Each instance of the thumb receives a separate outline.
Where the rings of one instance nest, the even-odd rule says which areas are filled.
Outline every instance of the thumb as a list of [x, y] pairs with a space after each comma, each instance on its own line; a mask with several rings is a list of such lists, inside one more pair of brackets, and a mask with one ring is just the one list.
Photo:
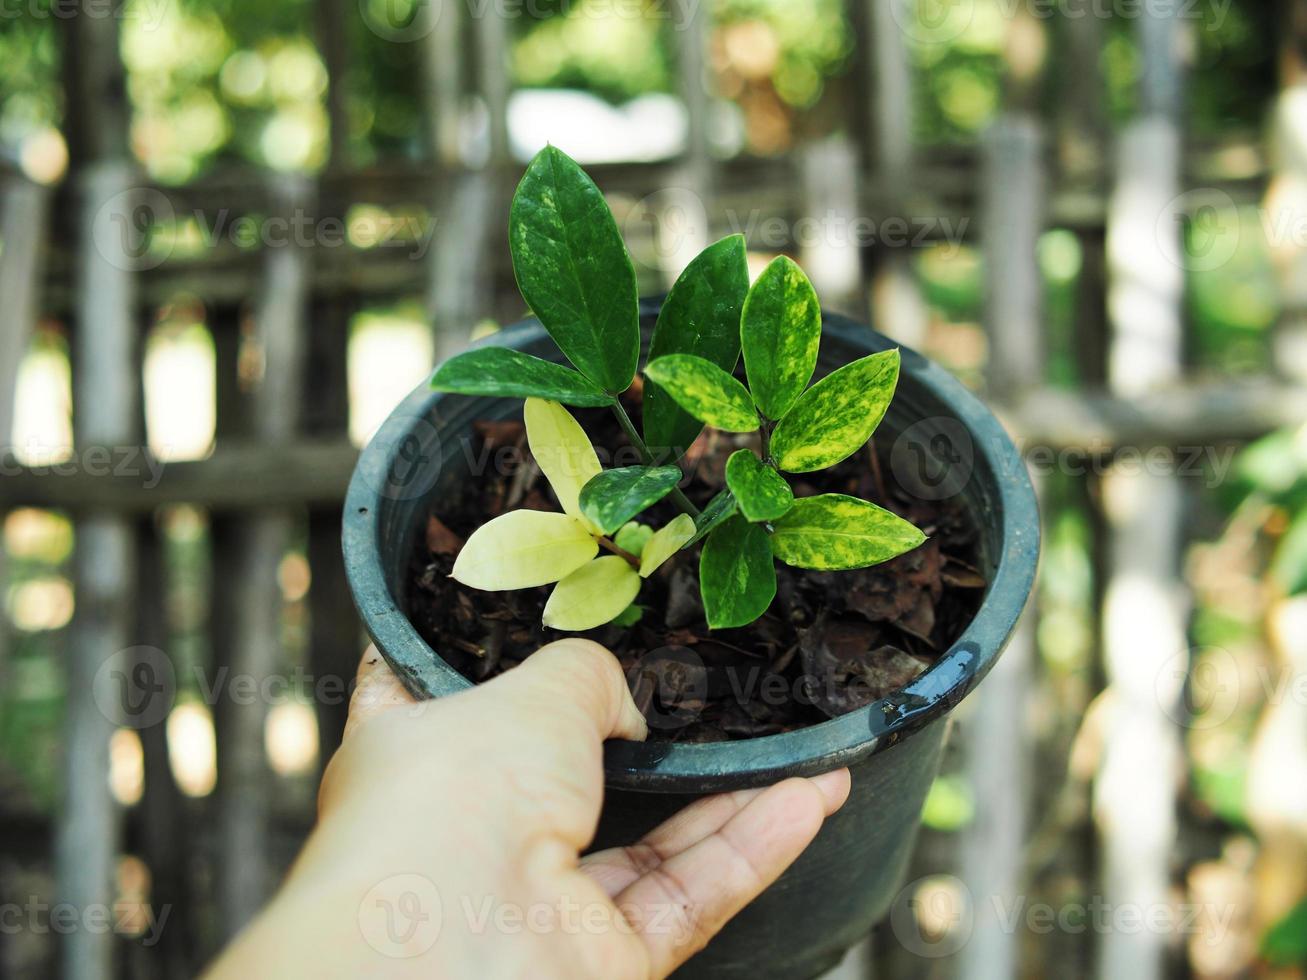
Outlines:
[[612, 653], [597, 643], [588, 640], [569, 638], [546, 645], [527, 658], [522, 664], [478, 688], [478, 692], [495, 690], [498, 696], [529, 702], [532, 707], [542, 707], [554, 712], [565, 712], [592, 737], [600, 741], [614, 737], [643, 741], [648, 733], [646, 722], [633, 700], [620, 664]]

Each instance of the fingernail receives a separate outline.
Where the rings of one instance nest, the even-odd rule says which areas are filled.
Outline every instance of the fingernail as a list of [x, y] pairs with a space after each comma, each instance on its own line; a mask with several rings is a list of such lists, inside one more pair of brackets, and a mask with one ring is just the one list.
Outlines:
[[848, 769], [842, 769], [809, 778], [809, 782], [813, 784], [822, 794], [826, 802], [826, 812], [828, 816], [840, 809], [847, 799], [851, 788], [851, 779]]

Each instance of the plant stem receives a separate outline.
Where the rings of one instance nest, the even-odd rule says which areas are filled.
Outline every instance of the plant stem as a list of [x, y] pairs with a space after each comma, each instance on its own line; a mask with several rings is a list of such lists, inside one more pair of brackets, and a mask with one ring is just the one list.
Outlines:
[[633, 554], [618, 546], [606, 536], [600, 536], [596, 539], [601, 547], [621, 557], [638, 570], [640, 566], [640, 559]]
[[[630, 442], [636, 449], [645, 465], [650, 466], [655, 465], [655, 459], [636, 429], [632, 421], [619, 401], [615, 398], [612, 404], [613, 411]], [[677, 487], [672, 490], [669, 497], [682, 512], [694, 518], [699, 516], [700, 512], [696, 506], [685, 497], [684, 493]]]
[[761, 457], [764, 463], [771, 463], [770, 440], [770, 432], [769, 423], [764, 419], [760, 419], [760, 424], [759, 429]]

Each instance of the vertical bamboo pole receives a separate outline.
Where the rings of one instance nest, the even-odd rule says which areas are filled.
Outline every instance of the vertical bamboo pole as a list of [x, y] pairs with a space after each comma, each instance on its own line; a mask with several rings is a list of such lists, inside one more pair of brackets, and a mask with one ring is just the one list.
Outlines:
[[[218, 838], [221, 858], [217, 871], [220, 930], [225, 938], [234, 935], [263, 904], [270, 886], [268, 841], [272, 783], [263, 745], [268, 705], [257, 699], [245, 704], [225, 695], [218, 701], [216, 717], [220, 737], [217, 794]], [[286, 242], [267, 248], [264, 291], [255, 314], [255, 335], [263, 354], [263, 374], [252, 400], [252, 434], [267, 445], [284, 445], [296, 436], [302, 400], [307, 301], [311, 282], [311, 256], [301, 237], [291, 234]], [[283, 604], [276, 571], [290, 543], [296, 515], [280, 508], [267, 508], [248, 513], [238, 529], [235, 557], [236, 572], [231, 647], [226, 656], [232, 679], [248, 677], [259, 683], [285, 664], [281, 654], [281, 616]], [[311, 194], [306, 179], [287, 176], [274, 181], [275, 213], [293, 222], [311, 214]]]
[[[138, 179], [128, 151], [124, 69], [118, 58], [118, 20], [80, 10], [64, 22], [68, 88], [71, 179], [78, 201], [75, 330], [73, 346], [74, 384], [74, 438], [76, 450], [139, 444], [136, 401], [137, 327], [131, 256], [141, 243], [133, 234]], [[109, 741], [122, 695], [115, 686], [115, 669], [107, 662], [132, 645], [135, 549], [131, 523], [110, 513], [90, 511], [76, 521], [74, 567], [77, 608], [70, 639], [64, 736], [63, 793], [56, 835], [56, 866], [58, 899], [84, 911], [113, 903], [113, 871], [119, 832], [119, 815], [105, 778], [109, 763]], [[70, 980], [101, 980], [112, 973], [113, 934], [82, 929], [63, 936], [61, 972]]]
[[[1137, 907], [1145, 916], [1168, 905], [1170, 857], [1177, 829], [1175, 799], [1184, 755], [1176, 723], [1186, 651], [1185, 598], [1178, 582], [1183, 541], [1183, 501], [1178, 478], [1166, 474], [1112, 472], [1103, 483], [1109, 529], [1109, 577], [1104, 600], [1104, 655], [1112, 714], [1094, 794], [1094, 811], [1100, 834], [1102, 899], [1111, 908]], [[1180, 42], [1182, 25], [1171, 8], [1146, 6], [1139, 21], [1142, 114], [1122, 133], [1117, 162], [1118, 179], [1108, 214], [1109, 310], [1113, 325], [1108, 380], [1115, 393], [1129, 397], [1175, 381], [1182, 371], [1183, 249], [1179, 224], [1164, 219], [1179, 194], [1182, 155]], [[1097, 974], [1107, 980], [1125, 976], [1145, 980], [1163, 976], [1166, 937], [1153, 931], [1109, 930], [1100, 936]]]

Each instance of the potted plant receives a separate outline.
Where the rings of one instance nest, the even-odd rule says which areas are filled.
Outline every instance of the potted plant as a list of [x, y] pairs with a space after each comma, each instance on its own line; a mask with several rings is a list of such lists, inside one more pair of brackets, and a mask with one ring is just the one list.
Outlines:
[[552, 146], [531, 162], [510, 208], [510, 244], [519, 285], [535, 316], [438, 367], [432, 383], [407, 397], [364, 451], [347, 497], [343, 541], [351, 585], [366, 628], [399, 676], [418, 697], [442, 697], [510, 666], [562, 631], [586, 631], [619, 655], [653, 735], [646, 743], [612, 742], [606, 748], [607, 794], [595, 847], [631, 842], [698, 796], [850, 766], [853, 793], [798, 862], [683, 969], [684, 975], [806, 978], [830, 967], [887, 909], [904, 869], [943, 743], [948, 713], [994, 664], [1031, 592], [1038, 550], [1037, 506], [1021, 459], [994, 417], [945, 371], [864, 327], [823, 312], [798, 265], [779, 257], [750, 286], [742, 237], [723, 238], [691, 262], [662, 303], [638, 300], [632, 264], [604, 198], [582, 169]]

